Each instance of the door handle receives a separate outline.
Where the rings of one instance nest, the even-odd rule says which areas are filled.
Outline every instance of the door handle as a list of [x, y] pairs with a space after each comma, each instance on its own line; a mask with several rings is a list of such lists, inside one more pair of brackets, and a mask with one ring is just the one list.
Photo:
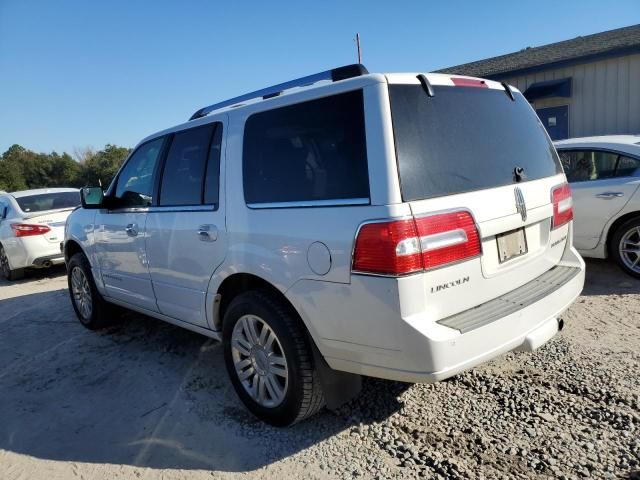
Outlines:
[[137, 224], [133, 223], [132, 224], [128, 224], [125, 229], [125, 233], [126, 232], [128, 236], [134, 237], [138, 235], [138, 228]]
[[604, 192], [596, 195], [597, 198], [604, 199], [610, 199], [622, 197], [624, 196], [624, 192]]
[[205, 241], [216, 241], [218, 236], [218, 231], [215, 225], [204, 224], [199, 226], [197, 232], [200, 240]]

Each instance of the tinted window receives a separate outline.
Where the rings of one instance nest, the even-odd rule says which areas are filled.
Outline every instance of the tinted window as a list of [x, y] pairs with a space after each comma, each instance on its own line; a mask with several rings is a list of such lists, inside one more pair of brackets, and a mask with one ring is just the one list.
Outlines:
[[151, 205], [153, 188], [153, 176], [158, 159], [164, 142], [164, 138], [159, 138], [146, 143], [138, 148], [129, 159], [118, 176], [116, 187], [115, 197], [119, 199], [118, 207], [142, 207]]
[[219, 199], [219, 185], [220, 165], [222, 134], [223, 129], [222, 124], [217, 124], [214, 133], [210, 148], [205, 180], [204, 203], [207, 204], [218, 205]]
[[168, 151], [163, 173], [160, 194], [160, 205], [169, 206], [198, 205], [202, 203], [202, 195], [205, 171], [214, 125], [206, 126], [187, 130], [175, 134]]
[[389, 88], [397, 155], [403, 198], [408, 201], [448, 195], [515, 183], [514, 167], [523, 167], [527, 181], [554, 175], [561, 172], [556, 153], [535, 113], [521, 94], [515, 93], [515, 101], [510, 100], [505, 91], [483, 88], [433, 86], [435, 96], [429, 97], [420, 85], [391, 85]]
[[246, 121], [243, 160], [244, 192], [247, 203], [288, 202], [364, 198], [369, 199], [369, 190], [362, 91], [355, 91], [254, 114]]
[[566, 175], [569, 182], [577, 182], [611, 178], [615, 176], [616, 166], [618, 159], [618, 154], [614, 153], [601, 151], [577, 150], [573, 151], [565, 151], [559, 152], [561, 161]]
[[18, 197], [16, 200], [21, 210], [26, 213], [69, 208], [74, 208], [81, 204], [79, 192], [56, 192], [54, 193], [49, 193], [25, 196]]
[[620, 156], [616, 171], [616, 176], [637, 176], [640, 172], [640, 160], [624, 156]]

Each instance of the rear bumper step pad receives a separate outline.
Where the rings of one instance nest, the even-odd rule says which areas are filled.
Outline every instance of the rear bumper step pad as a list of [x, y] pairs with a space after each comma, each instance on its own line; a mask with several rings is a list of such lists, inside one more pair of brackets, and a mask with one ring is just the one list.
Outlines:
[[581, 269], [573, 267], [555, 266], [540, 276], [528, 283], [499, 297], [473, 308], [438, 321], [438, 324], [458, 330], [463, 334], [514, 313], [540, 300], [567, 283], [579, 273]]

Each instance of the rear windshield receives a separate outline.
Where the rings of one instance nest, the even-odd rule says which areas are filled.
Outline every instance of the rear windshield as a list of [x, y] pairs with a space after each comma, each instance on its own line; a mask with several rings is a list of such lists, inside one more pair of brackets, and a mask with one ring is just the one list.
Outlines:
[[524, 168], [525, 181], [551, 176], [562, 172], [556, 153], [535, 113], [521, 94], [514, 92], [515, 101], [511, 100], [505, 91], [485, 88], [434, 86], [434, 97], [428, 97], [421, 85], [390, 85], [390, 100], [403, 199], [409, 201], [429, 198], [507, 185], [516, 182], [514, 168]]
[[79, 192], [56, 192], [54, 193], [48, 193], [18, 197], [16, 200], [20, 208], [24, 212], [36, 212], [59, 209], [73, 208], [81, 204]]

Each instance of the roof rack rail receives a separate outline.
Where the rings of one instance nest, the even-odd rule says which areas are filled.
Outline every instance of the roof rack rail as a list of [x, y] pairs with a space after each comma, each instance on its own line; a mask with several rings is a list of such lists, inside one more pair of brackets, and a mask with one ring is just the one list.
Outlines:
[[190, 117], [189, 121], [206, 116], [213, 111], [245, 101], [254, 99], [260, 97], [264, 99], [271, 98], [280, 95], [282, 91], [296, 87], [301, 87], [311, 85], [317, 82], [326, 80], [337, 81], [365, 75], [369, 73], [365, 66], [361, 64], [354, 64], [336, 68], [282, 83], [236, 97], [202, 108], [197, 111]]

